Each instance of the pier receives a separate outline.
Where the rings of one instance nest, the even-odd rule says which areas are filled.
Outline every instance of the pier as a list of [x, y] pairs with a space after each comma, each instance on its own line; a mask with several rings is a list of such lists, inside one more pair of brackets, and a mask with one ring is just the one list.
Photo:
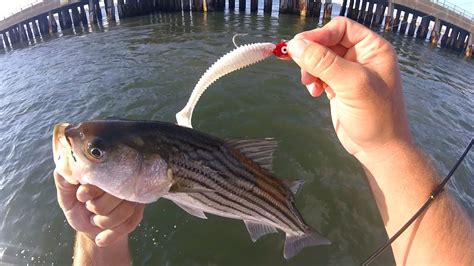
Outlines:
[[[150, 14], [157, 12], [204, 12], [223, 11], [226, 7], [231, 11], [236, 11], [236, 0], [107, 0], [44, 0], [28, 7], [15, 14], [0, 21], [0, 52], [6, 50], [13, 49], [18, 45], [30, 45], [42, 40], [59, 31], [64, 32], [68, 30], [80, 31], [101, 23], [105, 19], [109, 21]], [[376, 30], [383, 30], [427, 40], [433, 45], [439, 45], [441, 48], [464, 52], [466, 56], [472, 57], [474, 28], [474, 15], [457, 7], [440, 0], [344, 0], [340, 9], [340, 15], [350, 18]], [[328, 22], [331, 18], [333, 4], [331, 0], [279, 0], [278, 12], [284, 14], [293, 14], [319, 21]], [[258, 11], [258, 0], [238, 0], [239, 12], [245, 12], [249, 6], [251, 14]], [[272, 12], [273, 0], [263, 0], [263, 12], [266, 16]], [[100, 1], [105, 8], [101, 8]]]

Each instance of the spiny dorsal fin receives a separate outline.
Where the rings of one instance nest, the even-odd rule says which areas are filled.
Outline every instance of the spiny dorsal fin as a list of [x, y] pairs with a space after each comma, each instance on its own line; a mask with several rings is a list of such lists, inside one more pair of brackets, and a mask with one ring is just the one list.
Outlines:
[[271, 233], [273, 233], [277, 232], [276, 228], [270, 225], [260, 223], [252, 222], [254, 221], [243, 220], [253, 242], [257, 241], [261, 236]]
[[277, 147], [277, 141], [271, 138], [264, 139], [232, 139], [226, 141], [231, 147], [240, 151], [244, 155], [262, 167], [270, 171], [272, 170], [272, 165], [273, 153]]
[[295, 195], [300, 191], [305, 182], [305, 181], [301, 179], [302, 180], [296, 180], [280, 179], [285, 186], [290, 189], [291, 192]]

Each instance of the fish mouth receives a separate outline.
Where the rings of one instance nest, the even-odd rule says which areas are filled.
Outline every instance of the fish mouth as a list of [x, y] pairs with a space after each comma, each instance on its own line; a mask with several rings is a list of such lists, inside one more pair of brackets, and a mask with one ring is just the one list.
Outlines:
[[74, 184], [78, 184], [77, 180], [73, 179], [71, 166], [73, 154], [73, 149], [71, 141], [67, 138], [66, 134], [66, 130], [72, 126], [67, 123], [59, 123], [54, 126], [53, 133], [52, 143], [53, 149], [53, 156], [56, 167], [56, 171], [62, 176], [70, 183]]

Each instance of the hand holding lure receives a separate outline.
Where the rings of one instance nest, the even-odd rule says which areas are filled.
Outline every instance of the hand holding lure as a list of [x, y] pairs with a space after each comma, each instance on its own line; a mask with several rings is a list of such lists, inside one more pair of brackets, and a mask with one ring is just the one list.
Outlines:
[[209, 86], [220, 78], [232, 72], [259, 62], [272, 55], [272, 54], [281, 59], [289, 59], [289, 57], [285, 41], [281, 41], [279, 44], [267, 43], [256, 43], [240, 46], [223, 56], [212, 65], [208, 69], [201, 77], [195, 86], [187, 103], [183, 109], [175, 115], [176, 117], [178, 125], [184, 126], [192, 128], [191, 120], [192, 118], [192, 113], [198, 101], [201, 96]]

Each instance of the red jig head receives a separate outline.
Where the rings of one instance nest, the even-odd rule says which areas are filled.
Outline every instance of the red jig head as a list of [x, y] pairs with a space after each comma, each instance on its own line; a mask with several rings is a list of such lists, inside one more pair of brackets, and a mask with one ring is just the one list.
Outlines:
[[273, 53], [277, 58], [285, 60], [290, 60], [290, 55], [289, 57], [288, 51], [287, 44], [285, 40], [282, 40], [282, 41], [277, 44], [276, 43], [276, 47], [273, 51]]

